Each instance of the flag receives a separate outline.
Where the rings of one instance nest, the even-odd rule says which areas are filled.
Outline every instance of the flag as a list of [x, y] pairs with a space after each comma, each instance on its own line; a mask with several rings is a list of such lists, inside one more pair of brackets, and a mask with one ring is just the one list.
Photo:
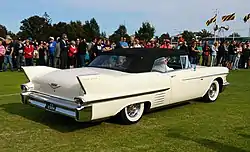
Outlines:
[[222, 22], [233, 20], [234, 20], [236, 16], [235, 17], [235, 13], [233, 13], [229, 15], [222, 16]]
[[245, 24], [250, 18], [250, 12], [249, 14], [245, 16], [243, 20], [244, 20]]
[[208, 20], [207, 19], [206, 25], [208, 26], [212, 23], [216, 22], [216, 19], [217, 15], [214, 16], [214, 17]]

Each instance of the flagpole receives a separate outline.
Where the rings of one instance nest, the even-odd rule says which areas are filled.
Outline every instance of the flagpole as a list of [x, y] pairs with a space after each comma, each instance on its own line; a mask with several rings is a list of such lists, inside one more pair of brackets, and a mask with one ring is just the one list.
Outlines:
[[250, 39], [250, 22], [248, 22], [249, 24], [249, 32], [248, 36]]
[[[214, 42], [216, 42], [216, 30], [214, 28]], [[215, 14], [216, 17], [217, 18], [218, 10], [217, 8]], [[216, 19], [215, 23], [215, 28], [217, 25], [217, 19]]]
[[232, 30], [233, 42], [235, 38], [235, 30], [233, 26], [232, 25]]

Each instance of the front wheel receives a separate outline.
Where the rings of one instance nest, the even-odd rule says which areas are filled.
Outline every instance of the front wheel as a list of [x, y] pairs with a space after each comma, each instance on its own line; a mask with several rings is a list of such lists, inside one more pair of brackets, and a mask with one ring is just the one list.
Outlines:
[[212, 83], [205, 96], [203, 97], [205, 101], [210, 102], [215, 102], [217, 99], [219, 95], [220, 90], [220, 86], [218, 81], [216, 80], [215, 79]]
[[144, 110], [144, 103], [135, 103], [137, 104], [133, 104], [126, 107], [120, 112], [120, 116], [122, 120], [123, 123], [126, 124], [133, 124], [138, 122], [141, 118], [143, 114]]

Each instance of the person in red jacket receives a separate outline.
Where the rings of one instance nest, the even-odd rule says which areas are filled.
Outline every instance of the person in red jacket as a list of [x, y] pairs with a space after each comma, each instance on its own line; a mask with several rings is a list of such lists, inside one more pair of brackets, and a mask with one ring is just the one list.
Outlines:
[[30, 41], [28, 40], [26, 40], [26, 43], [24, 47], [24, 54], [26, 66], [32, 66], [33, 64], [33, 59], [34, 47], [31, 43], [30, 45]]
[[75, 41], [71, 41], [68, 52], [69, 62], [69, 68], [73, 68], [76, 64], [76, 55], [77, 51], [76, 42]]
[[172, 47], [170, 43], [170, 40], [167, 39], [163, 41], [163, 43], [160, 47], [160, 48], [171, 49], [172, 49]]

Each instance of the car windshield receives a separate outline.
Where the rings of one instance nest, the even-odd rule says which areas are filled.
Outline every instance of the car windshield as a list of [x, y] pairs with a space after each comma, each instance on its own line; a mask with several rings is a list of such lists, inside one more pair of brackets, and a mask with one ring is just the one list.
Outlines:
[[92, 61], [88, 66], [90, 67], [94, 67], [103, 68], [112, 69], [120, 71], [127, 71], [130, 65], [131, 65], [132, 59], [132, 58], [127, 56], [111, 55], [101, 55], [99, 56]]

